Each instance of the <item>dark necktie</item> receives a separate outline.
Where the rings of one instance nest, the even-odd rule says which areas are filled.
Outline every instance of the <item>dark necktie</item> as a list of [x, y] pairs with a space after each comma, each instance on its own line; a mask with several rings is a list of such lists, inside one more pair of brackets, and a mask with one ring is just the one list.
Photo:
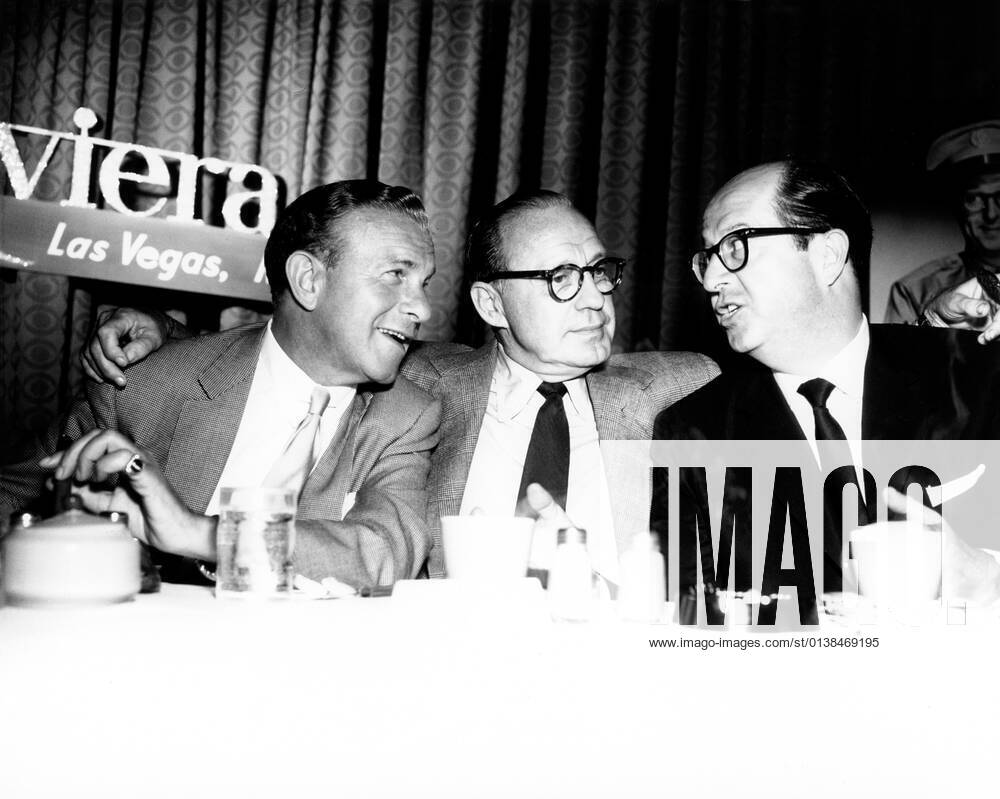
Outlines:
[[799, 385], [798, 392], [812, 405], [815, 427], [815, 437], [817, 442], [836, 442], [817, 447], [819, 453], [821, 469], [827, 475], [835, 469], [842, 467], [850, 467], [852, 476], [850, 482], [857, 482], [852, 457], [844, 431], [825, 404], [836, 386], [822, 378], [816, 378]]
[[[816, 378], [799, 385], [798, 392], [809, 401], [813, 409], [816, 441], [844, 442], [841, 444], [819, 448], [822, 472], [826, 475], [840, 467], [848, 467], [851, 471], [848, 482], [859, 485], [844, 431], [828, 409], [826, 403], [835, 386], [824, 378]], [[831, 528], [832, 535], [824, 534], [824, 547], [826, 555], [824, 585], [826, 591], [841, 591], [841, 531], [844, 525], [841, 515], [842, 501], [839, 491], [828, 491], [824, 489], [824, 524]], [[864, 525], [874, 517], [875, 487], [866, 481], [865, 494], [863, 498], [859, 486], [857, 524]], [[847, 529], [854, 528], [853, 520], [847, 520]], [[864, 498], [873, 505], [869, 509]]]
[[[826, 403], [835, 386], [824, 378], [817, 378], [801, 383], [797, 392], [808, 400], [813, 410], [815, 425], [815, 437], [817, 441], [824, 440], [839, 440], [846, 441], [846, 436], [842, 428], [828, 409]], [[851, 462], [849, 458], [847, 463]]]
[[545, 399], [537, 414], [526, 454], [517, 500], [518, 515], [528, 515], [524, 501], [528, 484], [535, 482], [543, 486], [564, 509], [568, 483], [570, 451], [568, 423], [563, 402], [566, 389], [565, 384], [542, 382], [537, 390]]

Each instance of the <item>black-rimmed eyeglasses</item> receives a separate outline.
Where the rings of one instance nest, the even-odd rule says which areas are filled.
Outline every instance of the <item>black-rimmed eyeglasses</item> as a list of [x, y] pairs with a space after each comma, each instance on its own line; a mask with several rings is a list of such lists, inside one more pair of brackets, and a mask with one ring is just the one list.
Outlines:
[[621, 282], [625, 259], [614, 257], [605, 257], [590, 265], [582, 267], [572, 264], [564, 264], [548, 270], [499, 271], [485, 275], [481, 278], [485, 283], [503, 279], [527, 279], [546, 280], [551, 297], [558, 302], [566, 302], [572, 300], [582, 289], [585, 274], [590, 274], [598, 291], [605, 295], [612, 293]]
[[748, 260], [748, 242], [749, 238], [784, 235], [806, 235], [823, 232], [829, 228], [779, 227], [765, 227], [763, 228], [743, 228], [730, 232], [714, 245], [697, 251], [693, 254], [691, 262], [695, 276], [702, 285], [712, 256], [717, 256], [727, 271], [734, 273], [744, 268]]

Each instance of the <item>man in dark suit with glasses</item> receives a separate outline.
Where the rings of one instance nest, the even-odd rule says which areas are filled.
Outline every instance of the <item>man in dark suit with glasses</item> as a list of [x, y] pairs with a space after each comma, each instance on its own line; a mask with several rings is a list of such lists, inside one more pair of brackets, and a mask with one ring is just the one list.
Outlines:
[[[822, 164], [786, 160], [749, 169], [727, 182], [711, 200], [703, 216], [703, 238], [708, 246], [693, 255], [692, 270], [709, 297], [717, 321], [739, 358], [718, 377], [658, 415], [655, 436], [662, 439], [806, 440], [815, 451], [817, 440], [850, 441], [854, 463], [858, 462], [857, 442], [878, 439], [920, 439], [995, 438], [996, 415], [989, 398], [995, 395], [995, 356], [968, 332], [893, 325], [870, 325], [863, 313], [858, 274], [867, 274], [872, 235], [869, 212], [851, 186], [838, 174]], [[659, 482], [654, 488], [653, 521], [658, 530], [667, 531], [667, 485]], [[840, 585], [840, 541], [826, 549], [829, 589]], [[697, 583], [693, 564], [681, 562], [680, 577], [682, 593]], [[875, 507], [870, 494], [860, 517]]]

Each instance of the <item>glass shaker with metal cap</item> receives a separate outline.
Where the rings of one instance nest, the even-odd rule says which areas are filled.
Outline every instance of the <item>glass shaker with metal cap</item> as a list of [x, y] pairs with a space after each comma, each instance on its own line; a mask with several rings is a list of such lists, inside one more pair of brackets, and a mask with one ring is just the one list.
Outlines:
[[22, 511], [16, 511], [8, 517], [4, 516], [0, 521], [0, 607], [5, 603], [5, 568], [6, 548], [3, 543], [4, 539], [11, 534], [34, 525], [41, 521], [41, 517], [34, 513]]
[[586, 545], [587, 534], [585, 529], [577, 527], [566, 527], [559, 530], [557, 536], [557, 544], [549, 574], [548, 589], [550, 608], [553, 618], [574, 621], [581, 621], [590, 618], [593, 589], [593, 577], [591, 565]]

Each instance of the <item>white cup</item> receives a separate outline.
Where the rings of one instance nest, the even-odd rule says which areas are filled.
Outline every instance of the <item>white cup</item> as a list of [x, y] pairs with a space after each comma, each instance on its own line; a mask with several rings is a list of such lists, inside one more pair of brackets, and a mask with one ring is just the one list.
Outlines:
[[480, 515], [464, 516], [441, 516], [442, 538], [447, 576], [451, 578], [492, 582], [507, 581], [522, 578], [526, 575], [534, 521], [529, 518]]
[[903, 522], [890, 522], [870, 525], [854, 530], [850, 535], [853, 559], [852, 563], [861, 595], [879, 605], [887, 607], [914, 607], [940, 597], [942, 567], [941, 534], [920, 525]]

